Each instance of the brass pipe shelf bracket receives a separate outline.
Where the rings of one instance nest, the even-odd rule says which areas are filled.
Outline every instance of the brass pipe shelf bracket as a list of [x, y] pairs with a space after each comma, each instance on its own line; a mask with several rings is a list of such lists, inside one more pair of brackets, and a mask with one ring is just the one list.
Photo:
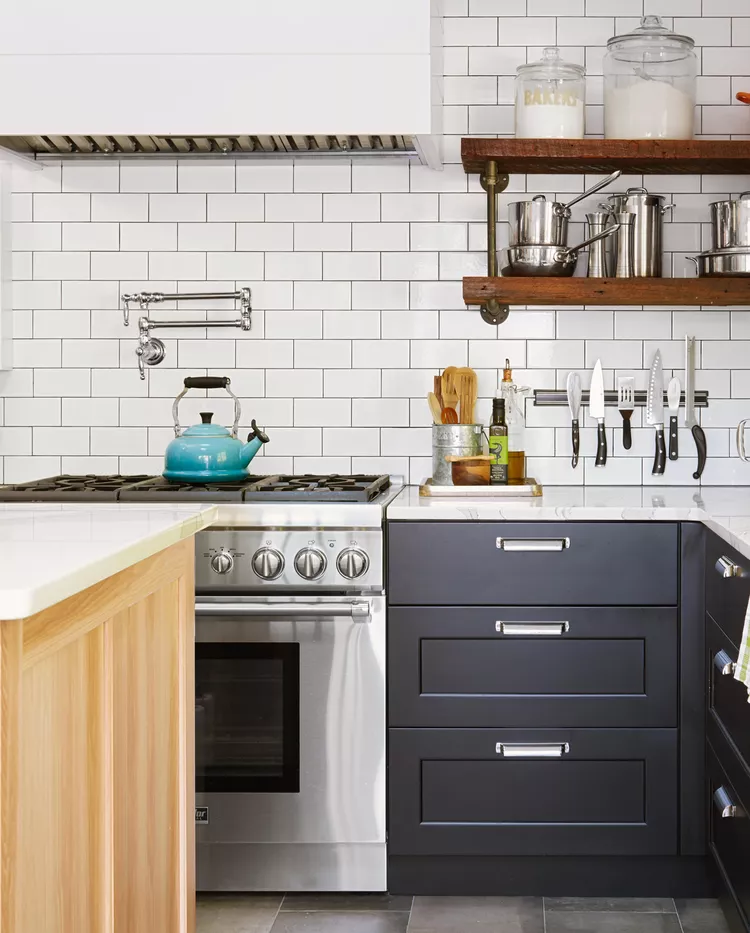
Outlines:
[[[487, 264], [489, 277], [498, 277], [497, 251], [497, 194], [505, 190], [509, 183], [509, 176], [505, 174], [498, 174], [496, 161], [490, 160], [486, 164], [484, 173], [480, 175], [480, 183], [487, 195]], [[485, 322], [492, 325], [497, 325], [503, 323], [509, 315], [509, 305], [500, 303], [497, 299], [492, 298], [480, 306], [480, 315]]]

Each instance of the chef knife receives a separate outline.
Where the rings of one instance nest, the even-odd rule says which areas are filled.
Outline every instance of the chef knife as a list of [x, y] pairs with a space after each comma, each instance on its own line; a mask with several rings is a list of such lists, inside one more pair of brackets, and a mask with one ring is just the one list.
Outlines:
[[663, 370], [661, 354], [657, 349], [651, 366], [647, 396], [647, 423], [655, 427], [655, 457], [651, 475], [663, 475], [666, 464], [666, 450], [664, 432], [664, 399]]
[[572, 372], [568, 374], [567, 383], [567, 397], [572, 420], [572, 443], [573, 451], [571, 464], [574, 469], [579, 463], [580, 438], [580, 431], [579, 416], [582, 394], [581, 382], [580, 375], [576, 372]]
[[680, 404], [681, 390], [680, 380], [675, 376], [669, 382], [667, 391], [668, 403], [670, 413], [669, 432], [669, 459], [674, 461], [678, 459], [678, 416]]
[[707, 448], [706, 436], [702, 428], [698, 423], [695, 413], [695, 337], [686, 336], [685, 385], [685, 425], [690, 428], [696, 444], [698, 461], [696, 470], [693, 474], [694, 479], [699, 480], [706, 464]]
[[591, 417], [597, 419], [598, 424], [597, 435], [597, 452], [595, 466], [606, 466], [607, 454], [607, 443], [604, 418], [605, 414], [605, 407], [603, 377], [601, 361], [597, 360], [592, 377], [589, 398], [589, 409]]

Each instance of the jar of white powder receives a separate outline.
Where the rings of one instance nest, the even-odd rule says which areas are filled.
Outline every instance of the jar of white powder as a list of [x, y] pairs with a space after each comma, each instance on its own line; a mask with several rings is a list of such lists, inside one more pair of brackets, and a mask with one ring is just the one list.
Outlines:
[[542, 60], [517, 67], [515, 119], [515, 136], [521, 138], [582, 138], [584, 134], [585, 84], [585, 71], [582, 66], [562, 61], [559, 48], [544, 48]]
[[643, 16], [640, 26], [631, 33], [614, 37], [609, 40], [603, 64], [604, 78], [604, 129], [606, 138], [631, 139], [689, 139], [693, 137], [695, 108], [697, 61], [693, 39], [673, 32], [664, 26], [659, 16]]

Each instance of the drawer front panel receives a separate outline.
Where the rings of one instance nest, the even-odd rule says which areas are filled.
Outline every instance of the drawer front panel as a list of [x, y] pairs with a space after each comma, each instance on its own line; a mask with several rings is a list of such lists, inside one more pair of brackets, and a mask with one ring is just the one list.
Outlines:
[[[707, 535], [706, 554], [706, 610], [736, 645], [740, 643], [745, 615], [750, 597], [750, 561], [731, 548], [712, 532]], [[725, 572], [736, 575], [724, 576]]]
[[390, 852], [395, 855], [676, 855], [677, 843], [677, 734], [675, 730], [625, 730], [391, 729], [389, 778]]
[[508, 607], [440, 607], [392, 607], [389, 612], [388, 677], [390, 726], [403, 727], [675, 727], [677, 723], [677, 610], [656, 608]]
[[724, 750], [719, 751], [710, 746], [708, 758], [710, 823], [709, 838], [711, 852], [721, 872], [731, 888], [736, 903], [747, 928], [750, 929], [750, 808], [750, 776], [742, 775], [741, 766], [735, 766], [731, 759], [726, 759], [727, 768], [723, 767], [726, 756], [732, 753]]
[[732, 665], [737, 662], [738, 650], [709, 616], [706, 623], [707, 653], [709, 668], [709, 708], [728, 735], [750, 769], [750, 707], [747, 688], [733, 677]]
[[619, 522], [615, 523], [391, 522], [389, 526], [389, 596], [391, 604], [412, 605], [468, 605], [472, 604], [555, 605], [677, 605], [678, 594], [678, 526], [673, 524]]

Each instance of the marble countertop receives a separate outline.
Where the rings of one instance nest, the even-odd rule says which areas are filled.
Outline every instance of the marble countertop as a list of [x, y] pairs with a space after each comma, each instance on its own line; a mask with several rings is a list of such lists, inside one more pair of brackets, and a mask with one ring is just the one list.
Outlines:
[[35, 614], [196, 533], [214, 521], [217, 511], [214, 505], [137, 504], [31, 503], [0, 503], [0, 619], [15, 619]]
[[548, 487], [541, 498], [502, 499], [419, 497], [419, 487], [413, 486], [404, 489], [387, 507], [387, 519], [402, 521], [691, 521], [702, 522], [745, 556], [750, 558], [750, 487], [712, 487], [701, 489], [690, 487]]

